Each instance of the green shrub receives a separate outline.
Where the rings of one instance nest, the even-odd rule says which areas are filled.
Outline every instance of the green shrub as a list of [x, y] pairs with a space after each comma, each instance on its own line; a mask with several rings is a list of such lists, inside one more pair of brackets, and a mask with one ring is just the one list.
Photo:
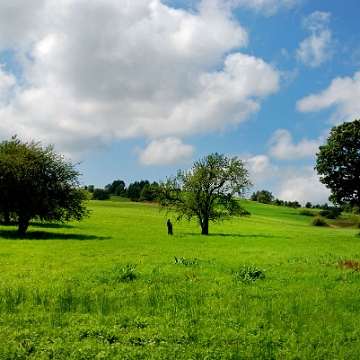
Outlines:
[[110, 196], [109, 192], [103, 189], [95, 189], [92, 195], [92, 199], [95, 200], [109, 200], [110, 198]]
[[309, 216], [314, 216], [314, 213], [309, 210], [301, 210], [300, 213], [300, 215]]
[[319, 212], [319, 215], [325, 217], [329, 219], [335, 219], [339, 217], [341, 215], [342, 209], [338, 207], [332, 207], [327, 209], [326, 209]]
[[312, 222], [311, 224], [314, 226], [328, 226], [328, 225], [325, 220], [324, 220], [320, 218], [315, 218]]
[[335, 214], [328, 210], [323, 210], [319, 212], [319, 215], [325, 217], [329, 219], [334, 219], [336, 218]]

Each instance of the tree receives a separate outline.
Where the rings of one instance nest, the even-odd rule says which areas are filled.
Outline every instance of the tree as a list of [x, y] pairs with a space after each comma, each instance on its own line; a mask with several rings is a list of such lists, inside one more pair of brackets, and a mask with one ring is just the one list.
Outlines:
[[126, 193], [126, 197], [130, 198], [130, 200], [136, 202], [140, 200], [140, 196], [143, 189], [145, 185], [150, 185], [149, 181], [147, 180], [141, 180], [140, 182], [136, 181], [128, 186]]
[[124, 194], [125, 192], [125, 182], [122, 180], [115, 180], [110, 184], [106, 185], [105, 188], [109, 193], [109, 194], [113, 195]]
[[18, 235], [23, 236], [28, 228], [30, 220], [36, 219], [42, 221], [56, 221], [63, 222], [73, 220], [80, 220], [88, 215], [85, 205], [86, 196], [85, 192], [81, 187], [78, 179], [80, 175], [71, 162], [55, 152], [53, 146], [42, 147], [41, 143], [32, 141], [23, 144], [15, 135], [11, 140], [0, 143], [0, 213], [4, 219], [8, 221], [12, 220], [18, 222]]
[[92, 195], [92, 200], [109, 200], [110, 198], [110, 194], [107, 190], [103, 189], [95, 188]]
[[250, 200], [259, 202], [260, 203], [264, 203], [266, 204], [271, 203], [274, 199], [274, 198], [271, 192], [267, 190], [262, 190], [253, 193], [250, 198]]
[[351, 122], [346, 122], [338, 126], [335, 126], [331, 129], [329, 138], [327, 140], [327, 144], [319, 147], [319, 153], [317, 153], [317, 163], [315, 169], [320, 176], [320, 180], [331, 192], [329, 199], [332, 203], [341, 205], [348, 202], [352, 205], [360, 206], [360, 120], [355, 120]]
[[169, 210], [174, 210], [178, 215], [179, 220], [184, 217], [188, 220], [193, 218], [197, 218], [201, 227], [201, 231], [203, 235], [208, 235], [210, 221], [217, 221], [228, 219], [230, 215], [237, 214], [241, 215], [244, 210], [241, 207], [238, 200], [234, 198], [235, 194], [241, 196], [253, 185], [248, 178], [248, 172], [245, 167], [243, 162], [236, 157], [230, 159], [221, 154], [215, 153], [205, 157], [201, 160], [194, 163], [193, 167], [188, 171], [183, 171], [179, 170], [176, 176], [170, 177], [165, 183], [161, 182], [159, 186], [159, 195], [158, 200], [161, 206]]
[[156, 200], [156, 196], [159, 185], [157, 182], [153, 182], [152, 184], [145, 184], [141, 191], [139, 200], [140, 202], [143, 201], [152, 202]]

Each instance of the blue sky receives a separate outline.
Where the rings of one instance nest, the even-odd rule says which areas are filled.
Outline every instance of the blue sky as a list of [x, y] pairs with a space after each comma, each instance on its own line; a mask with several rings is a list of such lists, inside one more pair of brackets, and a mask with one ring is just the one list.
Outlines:
[[89, 0], [22, 0], [12, 1], [0, 0], [0, 140], [8, 139], [15, 134], [24, 141], [33, 139], [51, 143], [74, 162], [78, 162], [84, 184], [102, 187], [116, 179], [123, 179], [126, 184], [143, 179], [159, 181], [181, 169], [187, 169], [197, 160], [213, 152], [240, 157], [245, 161], [254, 185], [252, 191], [267, 189], [280, 199], [324, 204], [330, 192], [318, 181], [314, 168], [318, 147], [325, 142], [332, 126], [360, 118], [360, 33], [358, 29], [359, 0], [178, 0], [139, 0], [135, 1]]

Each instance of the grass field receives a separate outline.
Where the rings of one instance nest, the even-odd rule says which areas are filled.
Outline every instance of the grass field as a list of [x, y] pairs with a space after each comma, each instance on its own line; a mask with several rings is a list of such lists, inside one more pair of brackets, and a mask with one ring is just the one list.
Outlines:
[[210, 236], [201, 236], [197, 223], [174, 222], [174, 236], [168, 236], [166, 225], [167, 215], [159, 212], [156, 206], [125, 202], [111, 202], [89, 201], [91, 217], [82, 222], [59, 225], [31, 224], [24, 240], [15, 238], [16, 227], [0, 226], [0, 359], [358, 359], [360, 355], [360, 301], [359, 244], [358, 229], [347, 227], [344, 221], [333, 222], [331, 227], [310, 227], [311, 217], [299, 215], [300, 210], [248, 202], [244, 206], [253, 215], [217, 224], [210, 224]]

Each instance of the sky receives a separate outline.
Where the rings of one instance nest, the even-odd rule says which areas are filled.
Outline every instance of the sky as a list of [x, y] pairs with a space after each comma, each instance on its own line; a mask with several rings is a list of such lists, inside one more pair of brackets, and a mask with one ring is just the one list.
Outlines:
[[54, 145], [56, 151], [63, 154], [74, 163], [82, 174], [81, 183], [101, 188], [115, 180], [124, 180], [127, 185], [139, 180], [160, 181], [176, 173], [178, 169], [188, 170], [195, 161], [215, 152], [231, 157], [237, 156], [245, 162], [254, 186], [250, 192], [266, 189], [279, 199], [320, 205], [328, 202], [329, 191], [320, 183], [314, 167], [319, 146], [325, 144], [331, 127], [360, 118], [360, 33], [358, 29], [359, 0], [52, 0], [0, 0], [0, 141], [9, 139], [15, 134], [23, 141], [35, 140]]

